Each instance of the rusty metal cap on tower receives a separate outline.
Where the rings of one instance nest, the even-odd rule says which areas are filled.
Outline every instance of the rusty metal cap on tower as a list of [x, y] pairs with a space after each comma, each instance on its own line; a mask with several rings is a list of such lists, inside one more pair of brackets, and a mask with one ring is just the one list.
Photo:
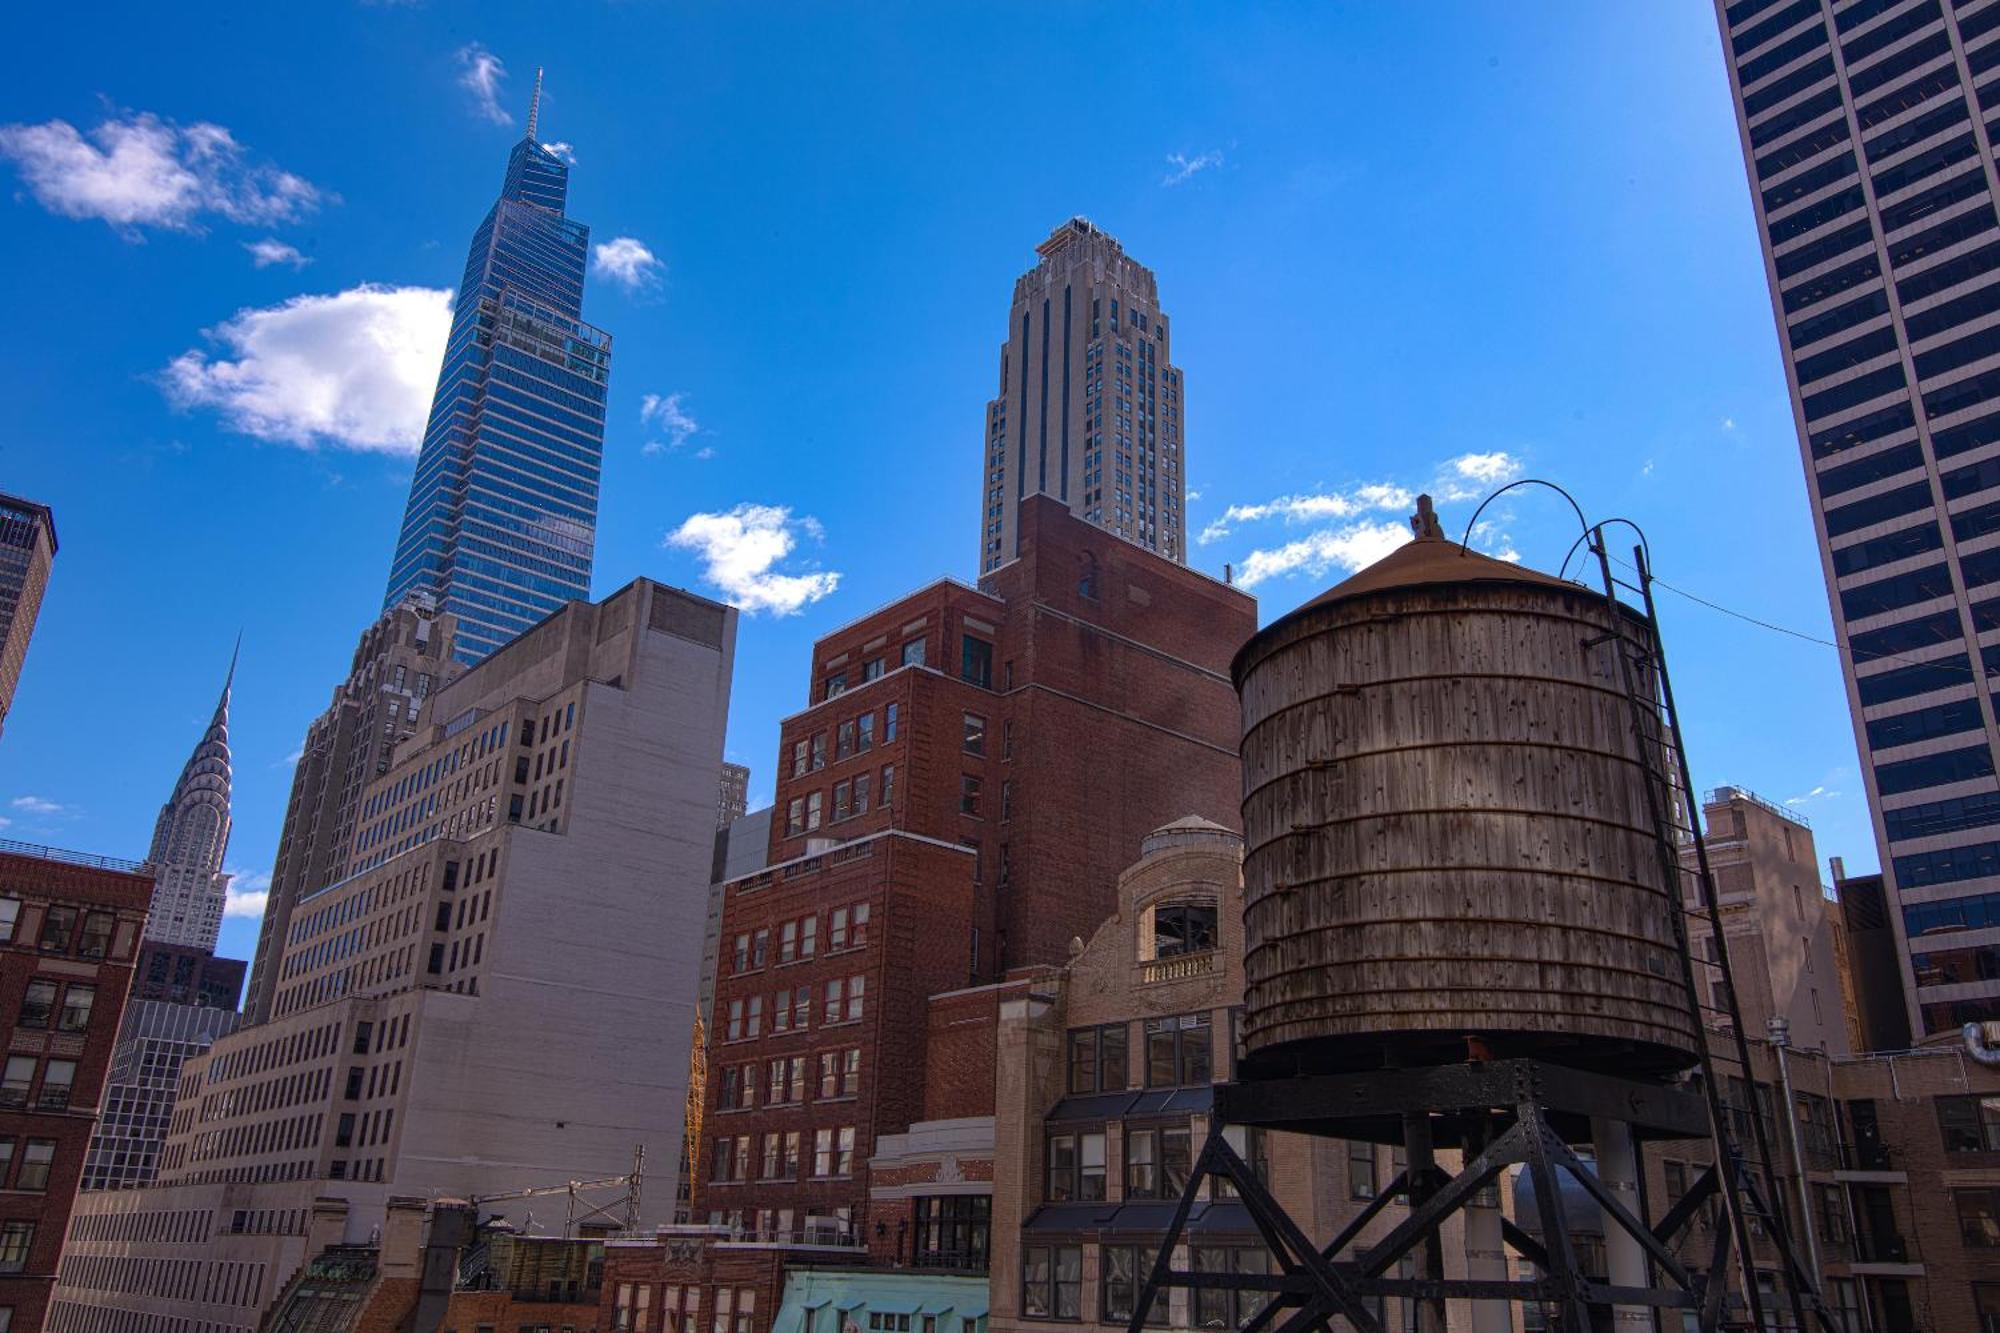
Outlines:
[[1418, 497], [1416, 511], [1409, 521], [1415, 538], [1263, 628], [1239, 650], [1231, 673], [1240, 685], [1243, 662], [1253, 649], [1297, 618], [1319, 608], [1383, 591], [1478, 582], [1503, 582], [1575, 591], [1588, 591], [1580, 585], [1522, 565], [1472, 551], [1446, 536], [1428, 493]]

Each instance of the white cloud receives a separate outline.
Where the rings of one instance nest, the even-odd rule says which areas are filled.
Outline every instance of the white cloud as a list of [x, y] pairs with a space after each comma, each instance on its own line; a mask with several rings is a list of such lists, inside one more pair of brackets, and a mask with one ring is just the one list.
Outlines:
[[68, 812], [68, 806], [34, 795], [24, 795], [11, 800], [11, 807], [30, 815], [41, 816], [54, 816]]
[[592, 247], [591, 270], [634, 292], [649, 289], [657, 285], [664, 265], [645, 244], [633, 237], [618, 237]]
[[1170, 169], [1160, 182], [1162, 186], [1173, 187], [1183, 184], [1201, 172], [1222, 165], [1224, 155], [1218, 150], [1210, 150], [1191, 157], [1178, 151], [1167, 156], [1166, 161]]
[[268, 899], [271, 877], [269, 873], [235, 871], [227, 888], [223, 916], [239, 918], [260, 918], [264, 913]]
[[1724, 417], [1720, 423], [1720, 429], [1727, 431], [1732, 431], [1736, 429], [1736, 424], [1732, 417]]
[[[643, 448], [643, 452], [650, 455], [679, 449], [701, 429], [699, 423], [684, 409], [685, 392], [678, 391], [668, 395], [647, 394], [642, 397], [640, 415], [641, 425], [658, 427], [667, 437], [666, 443], [652, 439]], [[699, 456], [712, 456], [712, 451], [704, 449]]]
[[419, 446], [448, 331], [452, 296], [447, 290], [365, 284], [330, 295], [303, 295], [274, 306], [243, 310], [206, 334], [225, 351], [216, 357], [195, 348], [181, 354], [161, 374], [162, 387], [176, 406], [215, 408], [233, 429], [257, 438], [311, 448], [321, 445], [412, 455]]
[[698, 460], [705, 461], [713, 459], [716, 455], [716, 451], [713, 447], [705, 446], [696, 451], [694, 457]]
[[303, 268], [312, 261], [294, 246], [272, 238], [265, 238], [257, 241], [244, 243], [244, 249], [251, 254], [254, 266], [260, 269], [286, 263], [295, 269]]
[[1199, 501], [1202, 497], [1202, 491], [1195, 488], [1190, 488], [1186, 491], [1185, 498], [1188, 502]]
[[573, 146], [569, 143], [564, 141], [541, 144], [543, 149], [569, 166], [575, 166], [577, 161]]
[[1198, 544], [1210, 544], [1229, 534], [1233, 523], [1264, 521], [1276, 517], [1292, 523], [1352, 518], [1371, 511], [1393, 511], [1410, 509], [1414, 505], [1415, 493], [1403, 487], [1381, 483], [1369, 483], [1341, 492], [1281, 496], [1268, 501], [1229, 506], [1221, 517], [1210, 522], [1197, 537]]
[[748, 613], [767, 611], [788, 616], [834, 592], [842, 576], [837, 572], [782, 573], [777, 568], [795, 550], [800, 533], [820, 542], [824, 533], [816, 519], [809, 516], [794, 519], [788, 507], [745, 503], [725, 512], [696, 512], [665, 538], [665, 546], [695, 553], [704, 561], [704, 579], [722, 592], [726, 600]]
[[507, 75], [503, 62], [476, 41], [458, 49], [455, 57], [460, 70], [457, 82], [470, 96], [476, 114], [494, 125], [511, 126], [514, 118], [499, 103], [500, 85]]
[[[1233, 504], [1198, 533], [1197, 542], [1206, 546], [1231, 535], [1236, 525], [1280, 522], [1287, 526], [1315, 523], [1317, 529], [1283, 544], [1255, 547], [1235, 568], [1235, 582], [1247, 588], [1273, 578], [1296, 575], [1319, 577], [1333, 571], [1352, 572], [1376, 561], [1412, 538], [1406, 520], [1416, 504], [1417, 489], [1397, 482], [1373, 481], [1333, 491], [1283, 495], [1269, 500]], [[1437, 466], [1427, 489], [1440, 505], [1479, 499], [1522, 473], [1521, 460], [1506, 451], [1460, 454]], [[1497, 512], [1471, 529], [1471, 544], [1496, 558], [1515, 563], [1521, 558], [1503, 526], [1510, 516]]]
[[1521, 475], [1522, 465], [1517, 457], [1504, 451], [1495, 451], [1487, 453], [1465, 453], [1446, 462], [1431, 488], [1440, 502], [1452, 502], [1482, 498], [1498, 487], [1516, 479]]
[[1830, 788], [1824, 784], [1818, 784], [1804, 794], [1787, 798], [1784, 803], [1788, 807], [1796, 808], [1820, 800], [1835, 798], [1841, 795], [1840, 791]]
[[1324, 529], [1276, 548], [1253, 550], [1236, 570], [1235, 583], [1247, 589], [1274, 577], [1298, 574], [1321, 576], [1334, 569], [1350, 572], [1366, 567], [1413, 538], [1407, 524], [1366, 518], [1338, 529]]
[[147, 112], [106, 119], [86, 136], [64, 120], [0, 126], [0, 155], [13, 160], [33, 197], [50, 212], [76, 219], [97, 218], [135, 239], [143, 226], [198, 232], [200, 218], [211, 213], [240, 224], [265, 225], [295, 221], [318, 208], [323, 194], [302, 176], [267, 165], [251, 163], [228, 129], [204, 121], [183, 127]]

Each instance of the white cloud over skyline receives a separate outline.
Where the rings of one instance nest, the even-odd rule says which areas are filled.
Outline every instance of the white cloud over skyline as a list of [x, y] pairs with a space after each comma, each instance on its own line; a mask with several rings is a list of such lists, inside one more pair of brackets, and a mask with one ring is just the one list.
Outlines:
[[253, 242], [244, 242], [244, 249], [250, 253], [254, 266], [260, 269], [283, 264], [299, 270], [312, 261], [295, 247], [279, 240], [267, 237]]
[[0, 156], [13, 161], [31, 196], [47, 210], [64, 217], [102, 220], [131, 240], [145, 228], [191, 232], [200, 230], [202, 218], [213, 215], [243, 225], [269, 225], [294, 222], [316, 210], [326, 197], [315, 185], [292, 172], [253, 161], [227, 128], [203, 121], [183, 126], [150, 113], [127, 113], [106, 119], [86, 134], [64, 120], [0, 126]]
[[648, 290], [658, 285], [664, 265], [646, 245], [633, 237], [618, 237], [592, 246], [591, 271], [632, 292]]
[[499, 93], [506, 76], [505, 63], [476, 40], [460, 48], [454, 56], [459, 67], [458, 84], [469, 96], [475, 114], [490, 123], [501, 126], [512, 126], [515, 118], [500, 104]]
[[[1283, 495], [1267, 500], [1230, 505], [1198, 533], [1197, 544], [1211, 545], [1233, 535], [1237, 526], [1279, 522], [1287, 526], [1321, 524], [1303, 536], [1273, 545], [1256, 546], [1234, 568], [1236, 583], [1247, 588], [1275, 578], [1295, 576], [1320, 577], [1334, 571], [1350, 573], [1371, 564], [1412, 538], [1407, 520], [1414, 507], [1419, 488], [1400, 483], [1373, 480], [1340, 490]], [[1437, 467], [1425, 491], [1441, 504], [1472, 501], [1521, 476], [1521, 459], [1505, 451], [1460, 453]], [[1505, 531], [1492, 521], [1481, 521], [1471, 533], [1474, 544], [1498, 558], [1511, 561], [1520, 559]]]
[[1191, 156], [1180, 152], [1169, 154], [1166, 159], [1169, 170], [1159, 183], [1164, 187], [1172, 188], [1185, 183], [1201, 172], [1220, 166], [1224, 160], [1222, 152], [1218, 150], [1209, 150]]
[[[646, 394], [642, 397], [640, 416], [642, 426], [654, 427], [666, 436], [665, 441], [649, 440], [641, 451], [649, 455], [681, 449], [691, 437], [700, 432], [700, 424], [684, 407], [685, 391], [677, 391], [667, 395]], [[704, 448], [697, 457], [713, 457], [713, 451]]]
[[448, 333], [452, 294], [442, 289], [365, 284], [329, 295], [301, 295], [274, 306], [242, 310], [206, 333], [218, 351], [188, 350], [168, 365], [158, 378], [170, 401], [182, 409], [206, 408], [218, 411], [231, 429], [259, 439], [312, 449], [323, 446], [412, 456], [418, 450]]
[[749, 614], [767, 611], [779, 616], [795, 614], [804, 607], [834, 593], [842, 576], [837, 571], [783, 572], [778, 567], [792, 555], [802, 536], [820, 543], [825, 535], [817, 520], [809, 516], [794, 517], [789, 507], [746, 503], [724, 512], [698, 512], [665, 537], [664, 546], [693, 553], [704, 562], [703, 579], [721, 591], [727, 601]]
[[223, 914], [225, 918], [261, 918], [267, 905], [271, 876], [268, 872], [231, 871], [232, 877], [227, 887]]

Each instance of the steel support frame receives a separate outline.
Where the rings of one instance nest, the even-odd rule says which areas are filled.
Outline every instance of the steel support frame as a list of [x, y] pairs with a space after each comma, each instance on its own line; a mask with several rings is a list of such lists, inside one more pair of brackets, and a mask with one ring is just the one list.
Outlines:
[[[1728, 1299], [1727, 1271], [1732, 1249], [1725, 1226], [1705, 1265], [1691, 1265], [1677, 1253], [1678, 1243], [1722, 1186], [1711, 1165], [1658, 1224], [1648, 1227], [1604, 1187], [1569, 1145], [1588, 1115], [1614, 1105], [1639, 1137], [1700, 1138], [1707, 1130], [1706, 1108], [1694, 1093], [1521, 1059], [1219, 1086], [1208, 1135], [1127, 1326], [1129, 1333], [1142, 1333], [1153, 1304], [1167, 1289], [1256, 1291], [1271, 1299], [1242, 1333], [1297, 1333], [1330, 1328], [1336, 1315], [1359, 1333], [1384, 1333], [1371, 1305], [1376, 1298], [1534, 1301], [1551, 1305], [1551, 1326], [1565, 1333], [1588, 1333], [1592, 1305], [1637, 1305], [1693, 1311], [1703, 1333], [1722, 1328], [1741, 1305]], [[1466, 1142], [1450, 1129], [1482, 1115], [1493, 1132], [1455, 1175], [1435, 1166], [1421, 1182], [1400, 1174], [1326, 1245], [1315, 1247], [1223, 1135], [1228, 1125], [1262, 1126], [1322, 1136], [1391, 1139], [1380, 1127], [1388, 1114], [1432, 1116], [1441, 1145]], [[1386, 1276], [1400, 1259], [1441, 1238], [1444, 1222], [1516, 1164], [1533, 1178], [1540, 1238], [1503, 1222], [1503, 1241], [1513, 1253], [1538, 1267], [1537, 1277], [1503, 1281]], [[1172, 1265], [1193, 1210], [1212, 1180], [1227, 1180], [1245, 1206], [1278, 1269], [1270, 1274], [1196, 1273]], [[1582, 1271], [1570, 1239], [1558, 1172], [1566, 1172], [1596, 1202], [1607, 1223], [1632, 1236], [1645, 1253], [1656, 1284], [1645, 1288], [1610, 1287]], [[1360, 1232], [1399, 1199], [1409, 1211], [1385, 1236], [1363, 1245]]]

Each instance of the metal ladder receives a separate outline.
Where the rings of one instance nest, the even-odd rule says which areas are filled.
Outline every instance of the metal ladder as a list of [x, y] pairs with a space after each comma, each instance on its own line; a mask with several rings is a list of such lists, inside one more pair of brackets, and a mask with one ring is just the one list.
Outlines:
[[[1597, 558], [1610, 625], [1603, 643], [1611, 646], [1631, 712], [1663, 879], [1678, 899], [1672, 919], [1691, 1015], [1697, 1027], [1698, 1078], [1709, 1112], [1714, 1165], [1673, 1209], [1699, 1207], [1712, 1192], [1721, 1195], [1726, 1224], [1717, 1230], [1701, 1326], [1759, 1331], [1780, 1326], [1767, 1320], [1751, 1244], [1759, 1228], [1769, 1235], [1780, 1258], [1779, 1276], [1794, 1331], [1816, 1325], [1825, 1333], [1839, 1333], [1818, 1292], [1816, 1278], [1798, 1262], [1785, 1209], [1772, 1206], [1778, 1186], [1766, 1117], [1761, 1109], [1704, 835], [1693, 806], [1694, 790], [1659, 632], [1649, 561], [1643, 541], [1633, 551], [1636, 586], [1614, 575], [1601, 524], [1588, 529], [1589, 550]], [[1727, 1307], [1727, 1276], [1732, 1245], [1742, 1274], [1742, 1317]], [[1740, 1113], [1752, 1128], [1747, 1153], [1737, 1129], [1738, 1110], [1729, 1099], [1727, 1079], [1743, 1092]], [[1719, 1028], [1729, 1036], [1720, 1054], [1708, 1038]], [[1620, 600], [1620, 588], [1639, 598], [1636, 607]], [[1697, 936], [1707, 941], [1700, 957], [1693, 945]], [[1627, 627], [1640, 629], [1644, 639], [1634, 640]], [[1643, 626], [1630, 625], [1642, 612]]]

